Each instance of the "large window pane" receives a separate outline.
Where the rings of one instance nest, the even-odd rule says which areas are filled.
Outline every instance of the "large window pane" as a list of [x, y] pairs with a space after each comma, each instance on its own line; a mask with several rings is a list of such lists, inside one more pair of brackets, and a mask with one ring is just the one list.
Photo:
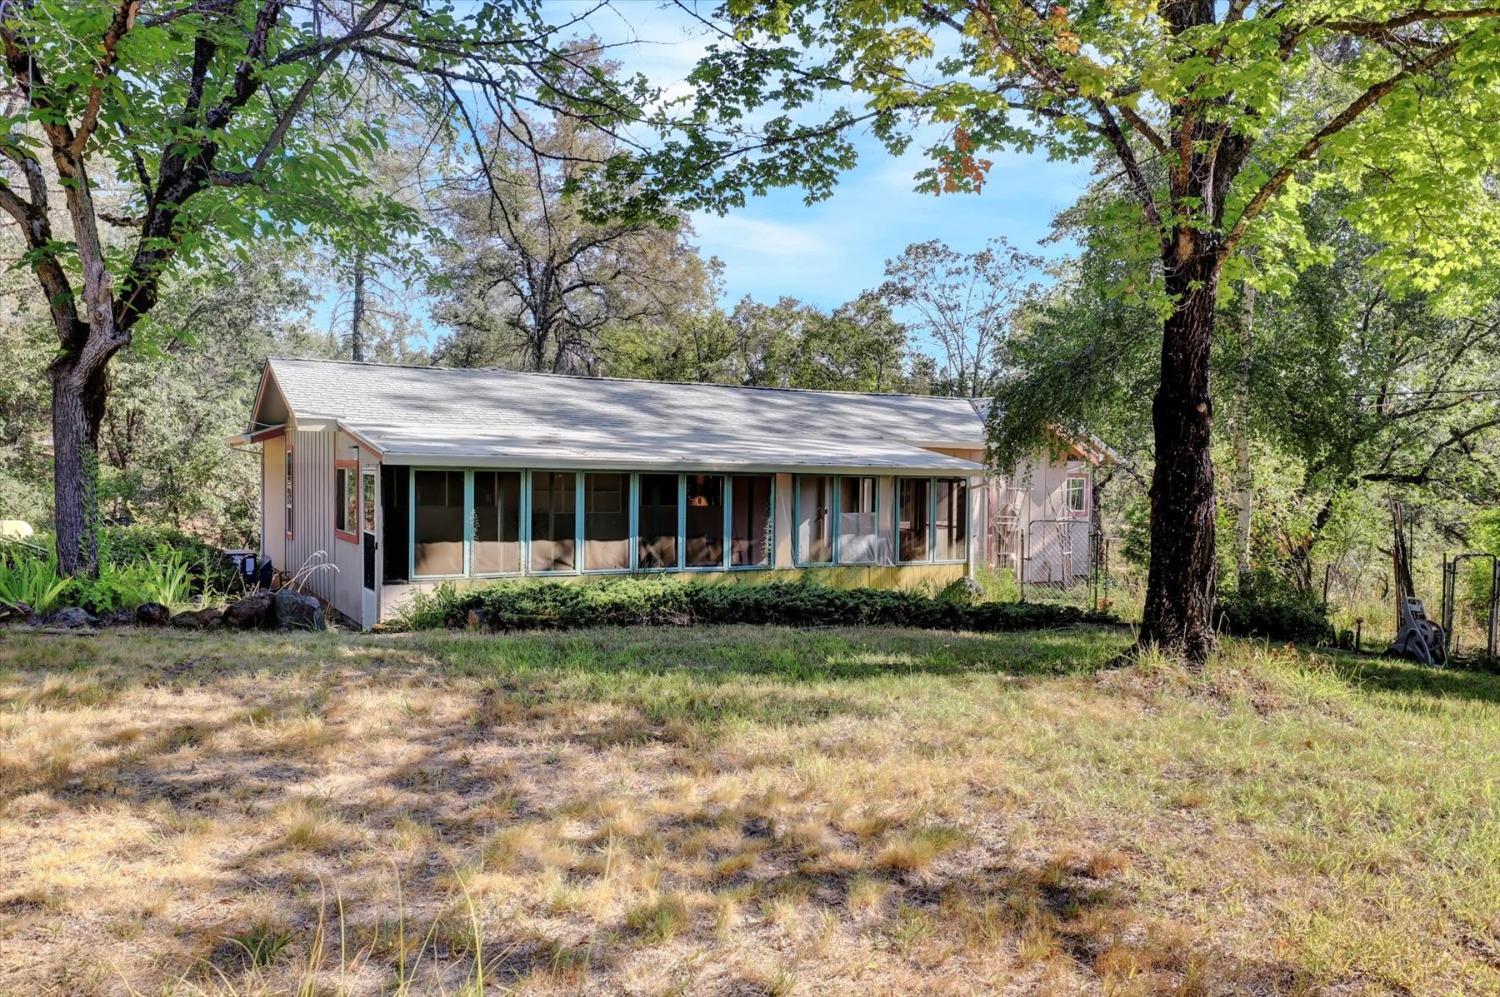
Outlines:
[[857, 477], [848, 476], [840, 478], [839, 530], [840, 561], [844, 563], [870, 563], [882, 560], [876, 518], [876, 483], [873, 477]]
[[576, 477], [573, 472], [533, 472], [531, 476], [532, 485], [531, 510], [531, 568], [535, 571], [574, 571], [576, 566], [575, 550], [576, 546], [577, 504]]
[[731, 523], [731, 565], [736, 566], [769, 566], [772, 561], [773, 542], [772, 475], [737, 475], [732, 478]]
[[959, 560], [967, 557], [967, 482], [962, 479], [941, 479], [937, 483], [936, 526], [936, 558], [940, 560]]
[[797, 531], [799, 562], [804, 563], [830, 563], [833, 559], [832, 539], [833, 521], [832, 505], [833, 499], [833, 477], [800, 475], [797, 478]]
[[514, 471], [498, 472], [477, 470], [474, 474], [474, 526], [472, 552], [472, 571], [483, 574], [519, 572], [521, 568], [520, 522], [521, 510], [521, 473]]
[[678, 525], [678, 476], [674, 474], [641, 474], [639, 480], [640, 501], [639, 518], [638, 565], [642, 568], [676, 568], [678, 563], [677, 535]]
[[414, 573], [419, 576], [463, 574], [463, 545], [464, 475], [462, 471], [419, 471], [414, 472], [415, 503], [414, 512]]
[[686, 480], [686, 564], [691, 567], [718, 567], [724, 564], [724, 477], [719, 475], [687, 475]]
[[618, 473], [587, 473], [585, 477], [585, 554], [584, 567], [589, 570], [629, 569], [629, 475]]
[[904, 561], [924, 561], [929, 559], [929, 526], [930, 482], [926, 479], [900, 479], [898, 483], [898, 530], [899, 560]]

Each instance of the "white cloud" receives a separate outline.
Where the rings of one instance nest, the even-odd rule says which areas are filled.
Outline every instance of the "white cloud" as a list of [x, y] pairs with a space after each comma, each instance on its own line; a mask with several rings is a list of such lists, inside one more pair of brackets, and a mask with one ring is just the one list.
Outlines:
[[702, 212], [693, 214], [693, 222], [701, 249], [707, 254], [724, 255], [721, 250], [731, 250], [740, 258], [761, 256], [785, 263], [791, 258], [815, 258], [827, 255], [830, 245], [818, 231], [811, 213], [805, 223], [776, 222], [746, 217], [744, 213], [722, 216]]

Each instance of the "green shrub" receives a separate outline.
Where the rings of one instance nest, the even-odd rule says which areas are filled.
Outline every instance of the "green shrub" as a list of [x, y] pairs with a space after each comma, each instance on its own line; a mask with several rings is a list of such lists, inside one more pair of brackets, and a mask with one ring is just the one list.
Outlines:
[[1326, 640], [1332, 635], [1326, 607], [1314, 593], [1302, 591], [1270, 571], [1259, 570], [1241, 589], [1220, 593], [1216, 614], [1221, 631], [1240, 636], [1251, 636], [1302, 644], [1315, 644]]
[[465, 625], [470, 611], [481, 613], [484, 627], [497, 630], [560, 629], [615, 625], [768, 624], [792, 626], [851, 626], [868, 625], [992, 631], [1064, 626], [1082, 622], [1116, 622], [1112, 616], [1071, 607], [1027, 603], [965, 602], [913, 592], [870, 588], [836, 589], [800, 581], [737, 585], [662, 578], [610, 579], [578, 583], [511, 581], [464, 589], [445, 584], [432, 593], [418, 595], [400, 625], [414, 630]]
[[74, 582], [60, 573], [56, 555], [38, 556], [28, 550], [8, 545], [0, 554], [0, 605], [12, 608], [28, 607], [39, 615], [66, 603]]
[[139, 562], [116, 565], [103, 564], [97, 579], [76, 579], [69, 601], [97, 614], [119, 609], [133, 609], [147, 602], [155, 602], [174, 608], [193, 602], [195, 583], [182, 554], [177, 551], [169, 551], [161, 557], [148, 557]]
[[[159, 577], [168, 573], [166, 566], [179, 565], [185, 569], [190, 590], [180, 601], [206, 593], [228, 593], [241, 590], [243, 583], [237, 567], [216, 547], [172, 527], [160, 526], [135, 525], [126, 527], [106, 527], [100, 532], [100, 568], [125, 568], [151, 563], [158, 566], [155, 571]], [[168, 600], [152, 599], [167, 604]]]

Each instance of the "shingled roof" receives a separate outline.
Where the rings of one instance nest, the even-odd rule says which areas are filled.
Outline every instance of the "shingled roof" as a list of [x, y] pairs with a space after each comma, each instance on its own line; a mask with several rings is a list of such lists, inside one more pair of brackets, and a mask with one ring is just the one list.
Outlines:
[[933, 452], [931, 448], [982, 448], [985, 435], [981, 404], [960, 398], [745, 387], [527, 373], [490, 369], [454, 369], [282, 358], [271, 358], [258, 396], [251, 431], [288, 423], [334, 422], [394, 463], [640, 467], [724, 468], [805, 466], [977, 472], [980, 465]]

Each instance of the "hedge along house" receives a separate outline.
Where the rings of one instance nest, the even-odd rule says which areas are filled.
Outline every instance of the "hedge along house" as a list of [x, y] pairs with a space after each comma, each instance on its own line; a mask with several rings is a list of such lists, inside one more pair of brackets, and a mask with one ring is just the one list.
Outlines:
[[[399, 612], [413, 593], [442, 584], [525, 577], [560, 579], [664, 572], [735, 582], [809, 574], [836, 586], [947, 584], [1002, 556], [992, 510], [1007, 508], [1004, 483], [985, 475], [983, 404], [960, 398], [831, 392], [272, 358], [263, 373], [249, 429], [228, 442], [261, 447], [261, 556], [290, 572], [323, 557], [337, 569], [311, 572], [305, 587], [366, 628]], [[1042, 464], [1066, 482], [1069, 470]]]

